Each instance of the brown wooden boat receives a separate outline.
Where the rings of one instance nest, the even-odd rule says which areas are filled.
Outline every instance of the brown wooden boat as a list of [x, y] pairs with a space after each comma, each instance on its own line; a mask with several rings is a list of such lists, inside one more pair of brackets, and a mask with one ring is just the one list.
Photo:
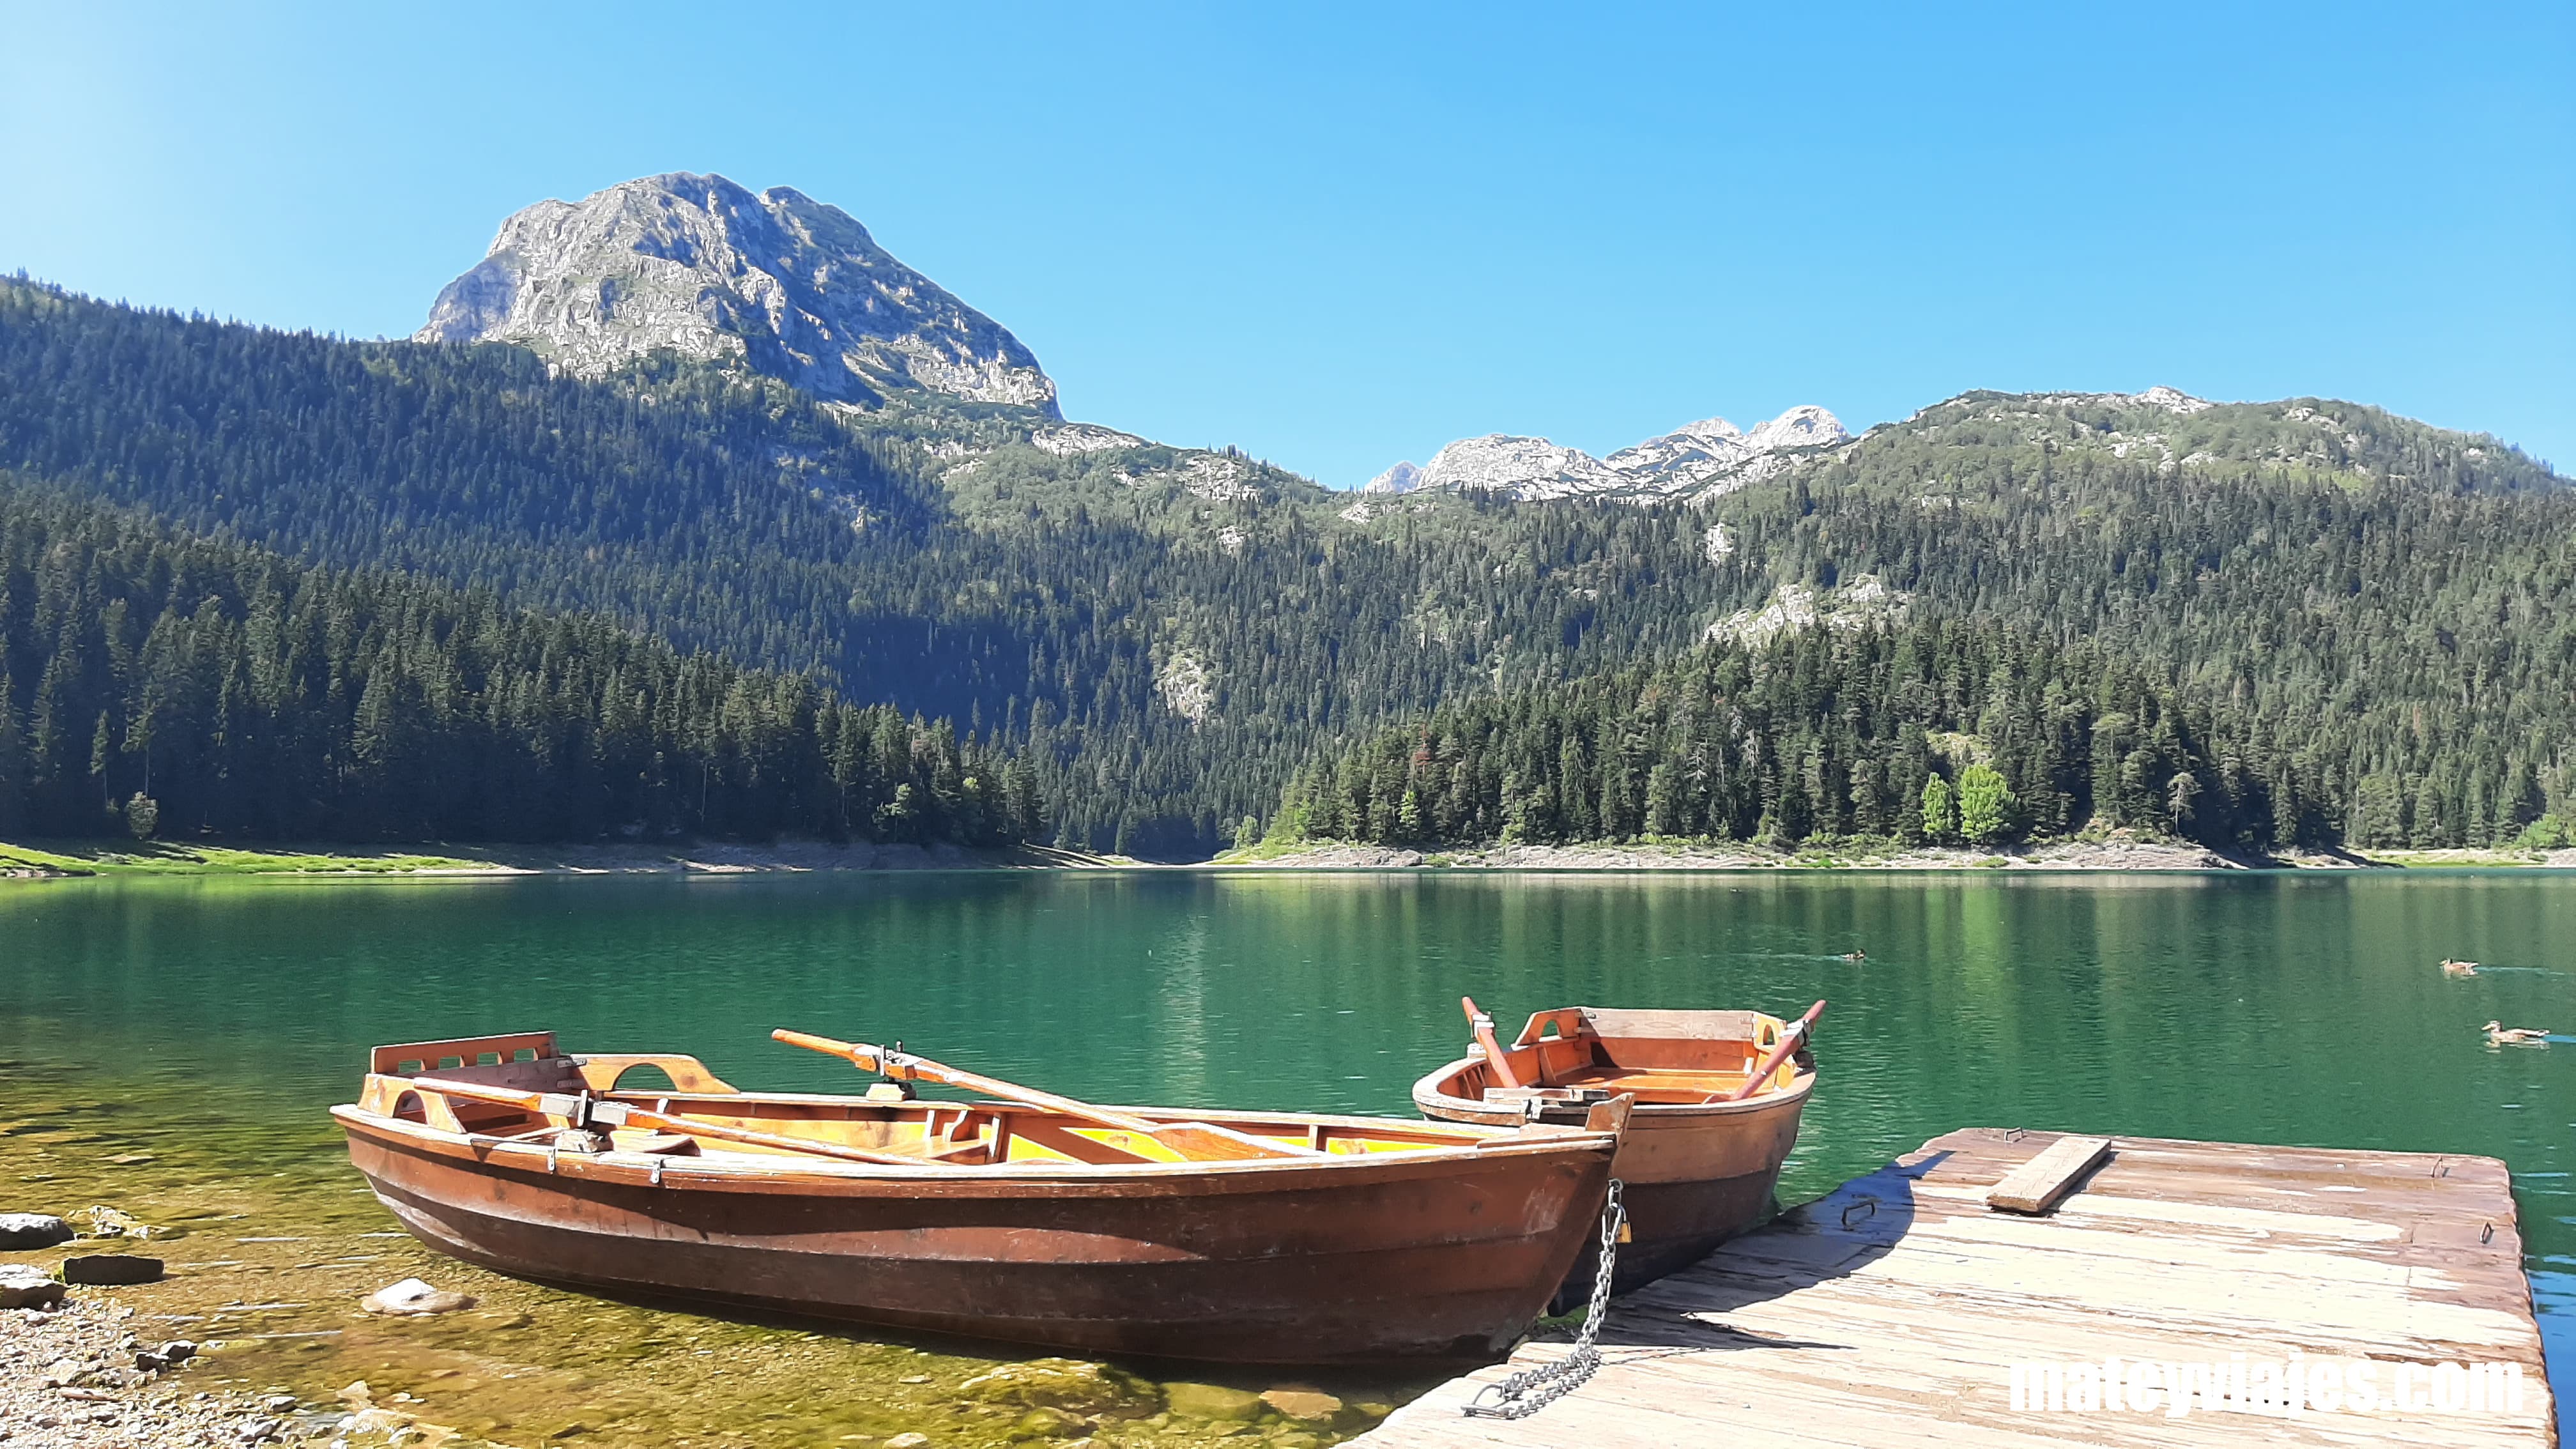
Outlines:
[[[1618, 1101], [1580, 1124], [1510, 1122], [1505, 1128], [1323, 1115], [1096, 1107], [872, 1048], [778, 1032], [895, 1077], [858, 1096], [741, 1092], [686, 1055], [566, 1055], [545, 1032], [377, 1047], [358, 1103], [332, 1109], [373, 1192], [424, 1243], [469, 1261], [528, 1278], [1083, 1351], [1246, 1363], [1315, 1364], [1407, 1357], [1491, 1357], [1507, 1351], [1593, 1236], [1627, 1103]], [[914, 1080], [967, 1086], [1016, 1101], [914, 1100]], [[670, 1089], [620, 1090], [620, 1080], [640, 1066], [666, 1073]]]
[[[1526, 1120], [1561, 1120], [1616, 1092], [1636, 1097], [1613, 1169], [1623, 1188], [1633, 1238], [1619, 1249], [1612, 1289], [1622, 1293], [1695, 1262], [1724, 1241], [1768, 1219], [1779, 1173], [1796, 1140], [1801, 1112], [1816, 1080], [1804, 1039], [1823, 1002], [1796, 1024], [1751, 1011], [1626, 1010], [1579, 1006], [1537, 1013], [1509, 1048], [1495, 1040], [1491, 1018], [1464, 1001], [1479, 1050], [1422, 1078], [1412, 1090], [1416, 1106], [1430, 1119], [1499, 1127]], [[1557, 1303], [1579, 1301], [1589, 1290], [1594, 1269], [1589, 1258], [1577, 1261]]]

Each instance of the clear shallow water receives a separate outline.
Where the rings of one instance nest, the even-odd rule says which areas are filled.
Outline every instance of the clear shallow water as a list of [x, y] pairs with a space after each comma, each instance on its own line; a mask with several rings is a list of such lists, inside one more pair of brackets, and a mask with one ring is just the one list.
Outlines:
[[[2490, 1050], [2477, 1029], [2484, 1020], [2576, 1030], [2576, 881], [2531, 873], [2093, 877], [1785, 874], [1712, 877], [1045, 873], [414, 882], [147, 881], [0, 886], [0, 1060], [0, 1127], [34, 1104], [92, 1103], [0, 1139], [0, 1210], [155, 1172], [211, 1209], [301, 1214], [349, 1234], [388, 1226], [348, 1178], [323, 1108], [350, 1096], [371, 1043], [552, 1026], [573, 1050], [683, 1049], [743, 1086], [835, 1090], [859, 1080], [846, 1067], [766, 1041], [774, 1025], [877, 1041], [1094, 1099], [1408, 1114], [1410, 1081], [1461, 1049], [1463, 991], [1508, 1022], [1550, 1005], [1745, 1006], [1791, 1015], [1823, 996], [1822, 1079], [1781, 1194], [1798, 1201], [1956, 1126], [1989, 1125], [2495, 1155], [2512, 1165], [2561, 1399], [2576, 1390], [2576, 1047]], [[655, 1361], [674, 1321], [718, 1337], [751, 1329], [624, 1309], [588, 1331]], [[687, 1422], [646, 1396], [618, 1424], [637, 1443]], [[490, 1290], [543, 1316], [581, 1301], [506, 1285]], [[2486, 963], [2477, 979], [2445, 979], [2434, 964], [2448, 954]], [[108, 1171], [99, 1162], [140, 1148], [162, 1159]], [[1403, 1384], [1336, 1388], [1400, 1398]]]

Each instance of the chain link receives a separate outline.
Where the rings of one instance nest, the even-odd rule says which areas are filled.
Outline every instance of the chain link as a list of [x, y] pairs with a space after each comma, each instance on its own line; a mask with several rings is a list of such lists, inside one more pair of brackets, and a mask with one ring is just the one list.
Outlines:
[[1596, 1341], [1605, 1319], [1618, 1243], [1626, 1221], [1622, 1182], [1611, 1178], [1600, 1228], [1600, 1250], [1586, 1317], [1570, 1351], [1552, 1363], [1511, 1374], [1481, 1390], [1462, 1410], [1466, 1416], [1515, 1420], [1528, 1417], [1585, 1383], [1603, 1363]]

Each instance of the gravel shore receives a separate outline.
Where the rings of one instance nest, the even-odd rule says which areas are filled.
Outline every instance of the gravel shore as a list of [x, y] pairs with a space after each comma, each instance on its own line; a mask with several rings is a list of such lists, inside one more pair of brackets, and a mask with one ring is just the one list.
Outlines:
[[166, 1345], [138, 1340], [133, 1331], [134, 1309], [77, 1295], [60, 1308], [0, 1310], [0, 1445], [8, 1449], [159, 1449], [163, 1446], [214, 1446], [218, 1449], [246, 1449], [308, 1431], [293, 1397], [190, 1390], [188, 1377], [197, 1363], [191, 1343], [174, 1366], [153, 1368]]

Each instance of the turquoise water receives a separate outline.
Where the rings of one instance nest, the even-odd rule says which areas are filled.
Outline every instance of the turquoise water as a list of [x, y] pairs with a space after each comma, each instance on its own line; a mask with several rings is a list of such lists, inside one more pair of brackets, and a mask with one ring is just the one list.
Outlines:
[[[873, 1041], [1093, 1099], [1409, 1114], [1409, 1083], [1462, 1048], [1461, 992], [1507, 1021], [1558, 1004], [1758, 1008], [1788, 1017], [1824, 997], [1819, 1086], [1781, 1192], [1808, 1197], [1951, 1128], [1984, 1125], [2495, 1155], [2510, 1163], [2562, 1399], [2576, 1354], [2576, 1040], [2551, 1049], [2489, 1049], [2482, 1022], [2576, 1029], [2576, 880], [2529, 872], [2119, 877], [1782, 873], [1715, 877], [1062, 873], [416, 882], [94, 881], [0, 886], [0, 1058], [39, 1065], [62, 1092], [193, 1091], [266, 1153], [286, 1153], [323, 1183], [342, 1170], [323, 1107], [349, 1097], [373, 1043], [550, 1026], [575, 1050], [682, 1049], [743, 1086], [832, 1090], [858, 1080], [845, 1066], [766, 1041], [775, 1025]], [[2486, 963], [2473, 980], [2441, 976], [2444, 955]]]

